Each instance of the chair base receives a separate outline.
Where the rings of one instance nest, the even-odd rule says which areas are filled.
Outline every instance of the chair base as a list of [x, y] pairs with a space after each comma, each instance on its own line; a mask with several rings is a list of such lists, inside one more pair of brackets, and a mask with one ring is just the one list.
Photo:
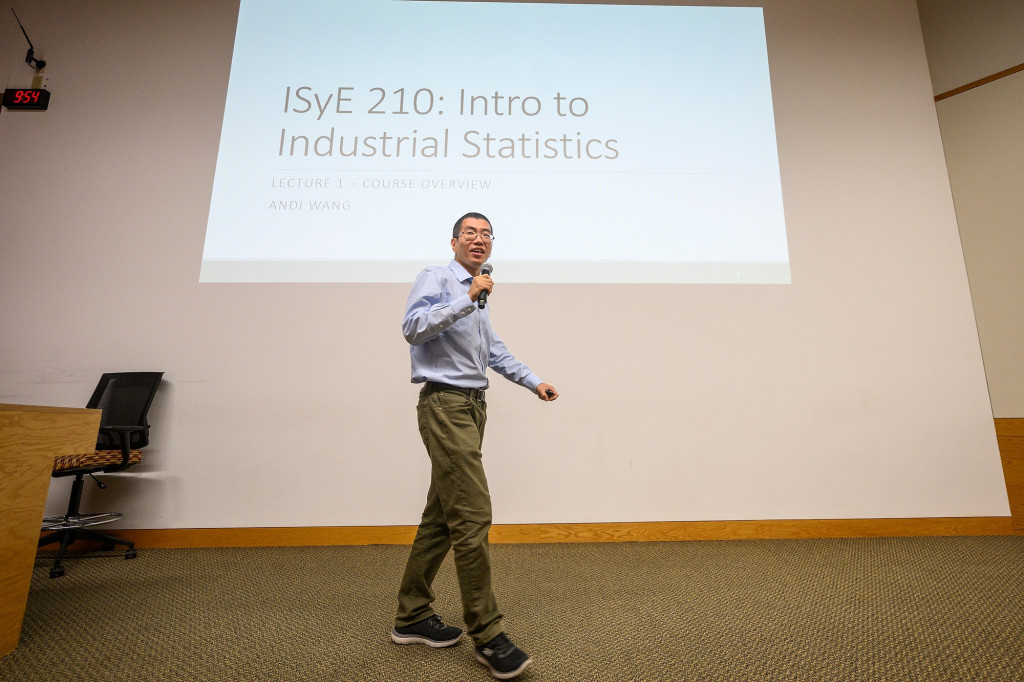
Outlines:
[[[83, 540], [101, 543], [104, 550], [109, 550], [119, 545], [126, 546], [125, 559], [136, 559], [137, 553], [134, 547], [134, 543], [112, 535], [95, 531], [79, 526], [70, 526], [56, 531], [40, 539], [38, 548], [56, 542], [61, 542], [53, 565], [50, 570], [50, 577], [55, 578], [63, 576], [65, 571], [62, 561], [69, 545], [79, 540]], [[56, 517], [61, 520], [66, 517]]]
[[60, 516], [43, 518], [42, 532], [80, 528], [112, 522], [123, 516], [118, 512], [103, 512], [101, 513], [80, 514], [72, 516]]

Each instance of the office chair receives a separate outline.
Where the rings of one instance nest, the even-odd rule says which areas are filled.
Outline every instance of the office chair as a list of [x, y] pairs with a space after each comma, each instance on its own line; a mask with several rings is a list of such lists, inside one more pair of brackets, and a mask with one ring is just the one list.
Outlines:
[[101, 489], [108, 487], [93, 474], [121, 471], [142, 461], [141, 449], [149, 444], [149, 427], [147, 414], [164, 372], [104, 373], [86, 407], [103, 410], [95, 452], [55, 457], [52, 477], [75, 476], [66, 515], [44, 519], [42, 531], [54, 531], [39, 540], [39, 548], [55, 542], [61, 543], [50, 571], [50, 578], [64, 576], [65, 569], [61, 562], [69, 545], [78, 540], [100, 542], [106, 551], [118, 545], [126, 546], [125, 559], [133, 559], [137, 554], [133, 543], [111, 535], [90, 530], [86, 526], [106, 523], [121, 517], [122, 513], [110, 512], [81, 514], [80, 507], [85, 475], [90, 475]]

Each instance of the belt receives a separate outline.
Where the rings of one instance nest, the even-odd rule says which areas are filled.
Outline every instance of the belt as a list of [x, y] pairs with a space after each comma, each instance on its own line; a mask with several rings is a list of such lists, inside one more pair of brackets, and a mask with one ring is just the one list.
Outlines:
[[427, 381], [424, 386], [430, 390], [439, 391], [453, 391], [465, 394], [471, 398], [485, 402], [485, 389], [480, 389], [461, 387], [433, 381]]

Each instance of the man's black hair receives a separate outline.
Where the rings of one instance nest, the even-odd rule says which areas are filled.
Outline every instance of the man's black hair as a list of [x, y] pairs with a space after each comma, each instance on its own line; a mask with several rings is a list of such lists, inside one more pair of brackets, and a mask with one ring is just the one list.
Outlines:
[[480, 213], [475, 212], [471, 212], [464, 215], [457, 220], [454, 226], [452, 234], [453, 238], [457, 238], [461, 231], [463, 221], [468, 218], [481, 219], [487, 222], [490, 227], [491, 223], [487, 217]]

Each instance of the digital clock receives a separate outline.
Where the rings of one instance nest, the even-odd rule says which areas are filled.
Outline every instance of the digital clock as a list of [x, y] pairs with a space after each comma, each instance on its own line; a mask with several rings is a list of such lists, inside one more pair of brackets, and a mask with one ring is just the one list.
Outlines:
[[23, 88], [21, 89], [5, 89], [2, 102], [2, 106], [10, 110], [35, 110], [42, 111], [47, 110], [51, 93], [44, 89], [33, 89]]

